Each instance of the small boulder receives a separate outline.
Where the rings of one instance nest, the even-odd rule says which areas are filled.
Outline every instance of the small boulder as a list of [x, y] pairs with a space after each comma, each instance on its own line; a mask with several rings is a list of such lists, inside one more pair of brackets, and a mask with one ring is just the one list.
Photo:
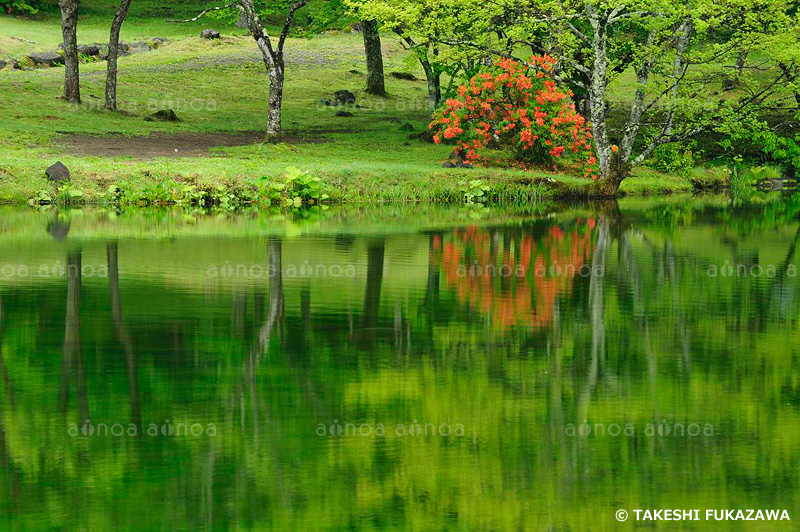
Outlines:
[[179, 121], [178, 117], [172, 109], [166, 109], [164, 110], [160, 110], [144, 118], [145, 121], [165, 121], [174, 122]]
[[334, 93], [334, 103], [337, 105], [353, 105], [356, 101], [356, 97], [353, 93], [348, 90], [339, 90]]
[[204, 29], [206, 30], [202, 30], [201, 35], [202, 38], [211, 40], [216, 39], [220, 39], [221, 36], [219, 31], [212, 29]]
[[[434, 143], [434, 139], [435, 131], [430, 129], [425, 129], [417, 133], [413, 133], [407, 137], [411, 140], [418, 140], [424, 142], [430, 143]], [[452, 140], [448, 140], [442, 143], [452, 143]]]
[[128, 48], [127, 53], [136, 53], [150, 51], [151, 45], [149, 41], [142, 40], [144, 41], [135, 41], [128, 44]]
[[449, 157], [447, 161], [443, 165], [444, 168], [473, 168], [473, 165], [465, 160], [465, 153], [462, 151], [454, 150]]
[[82, 55], [91, 56], [100, 56], [101, 46], [97, 44], [87, 44], [83, 45], [78, 45], [78, 53]]
[[[95, 43], [91, 44], [79, 44], [77, 47], [78, 53], [82, 55], [93, 56], [99, 56], [101, 52], [103, 45]], [[57, 47], [57, 51], [62, 52], [64, 48], [63, 43], [60, 43]]]
[[18, 69], [19, 65], [17, 61], [13, 59], [0, 59], [0, 70], [5, 68], [12, 69]]
[[30, 54], [28, 57], [36, 66], [53, 66], [64, 63], [64, 57], [56, 51], [51, 51], [47, 52], [38, 52]]
[[58, 161], [46, 169], [45, 176], [54, 182], [64, 182], [70, 180], [70, 173], [67, 167], [60, 161]]
[[340, 117], [353, 117], [354, 115], [353, 113], [346, 111], [340, 111], [342, 110], [335, 112], [335, 116]]
[[400, 126], [400, 131], [414, 131], [414, 128], [412, 124], [408, 123], [404, 123], [404, 124]]
[[415, 81], [418, 79], [414, 75], [410, 73], [400, 72], [391, 72], [390, 75], [396, 79], [411, 81]]

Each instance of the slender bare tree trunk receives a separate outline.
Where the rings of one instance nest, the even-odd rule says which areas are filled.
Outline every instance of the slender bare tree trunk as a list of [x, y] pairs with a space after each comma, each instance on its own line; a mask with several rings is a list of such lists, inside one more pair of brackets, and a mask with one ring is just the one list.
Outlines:
[[428, 91], [428, 96], [433, 107], [438, 105], [441, 100], [441, 89], [440, 74], [436, 72], [433, 66], [427, 58], [421, 57], [420, 61], [426, 76]]
[[384, 72], [382, 56], [381, 42], [376, 21], [372, 20], [366, 20], [361, 22], [364, 43], [367, 67], [367, 82], [365, 91], [370, 94], [382, 96], [386, 94], [384, 79]]
[[291, 6], [284, 22], [282, 30], [274, 46], [273, 41], [261, 23], [253, 0], [235, 0], [241, 10], [243, 18], [247, 21], [248, 28], [262, 55], [269, 76], [269, 100], [267, 134], [267, 140], [274, 140], [280, 135], [281, 129], [282, 100], [285, 75], [285, 69], [283, 49], [291, 28], [295, 12], [305, 6], [309, 0], [299, 0]]
[[121, 0], [120, 6], [112, 22], [110, 33], [109, 45], [107, 61], [107, 75], [105, 95], [105, 108], [112, 111], [117, 109], [116, 89], [117, 87], [117, 65], [119, 50], [119, 41], [121, 28], [127, 15], [132, 0]]
[[280, 135], [281, 131], [282, 104], [284, 81], [284, 72], [282, 61], [280, 65], [269, 68], [269, 103], [268, 112], [267, 139], [275, 139]]
[[65, 75], [64, 98], [68, 101], [74, 103], [80, 103], [79, 68], [77, 44], [78, 0], [60, 0], [58, 2], [61, 12], [61, 20], [63, 39], [65, 67]]

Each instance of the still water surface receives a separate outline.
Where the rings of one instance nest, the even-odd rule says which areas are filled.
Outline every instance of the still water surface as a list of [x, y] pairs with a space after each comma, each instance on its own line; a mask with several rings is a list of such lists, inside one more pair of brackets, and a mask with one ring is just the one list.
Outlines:
[[175, 211], [58, 213], [8, 209], [0, 211], [0, 527], [4, 530], [256, 530], [553, 531], [634, 530], [634, 523], [615, 520], [618, 509], [787, 509], [792, 522], [691, 522], [648, 525], [659, 530], [792, 530], [800, 516], [800, 281], [797, 270], [800, 202], [792, 198], [733, 208], [725, 198], [683, 199], [562, 206], [535, 212], [466, 211], [462, 209], [334, 210], [310, 219], [255, 214], [199, 216]]

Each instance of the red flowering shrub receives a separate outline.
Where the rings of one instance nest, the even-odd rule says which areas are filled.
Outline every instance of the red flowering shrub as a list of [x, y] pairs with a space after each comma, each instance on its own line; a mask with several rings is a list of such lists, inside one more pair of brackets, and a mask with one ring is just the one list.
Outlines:
[[497, 62], [494, 67], [473, 77], [468, 84], [458, 87], [458, 96], [447, 100], [445, 106], [436, 112], [429, 127], [438, 130], [434, 137], [436, 143], [452, 138], [456, 143], [456, 150], [470, 163], [481, 159], [480, 150], [492, 146], [512, 149], [513, 159], [525, 165], [550, 165], [560, 158], [573, 159], [581, 165], [584, 176], [594, 178], [595, 159], [591, 139], [592, 135], [585, 120], [575, 109], [568, 91], [559, 90], [549, 72], [555, 60], [546, 56], [535, 56], [530, 60], [540, 68], [535, 73], [515, 61], [504, 59]]

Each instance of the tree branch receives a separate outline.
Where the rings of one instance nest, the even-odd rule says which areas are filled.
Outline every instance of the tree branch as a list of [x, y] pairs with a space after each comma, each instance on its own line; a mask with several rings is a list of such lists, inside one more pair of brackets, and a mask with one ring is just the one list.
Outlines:
[[196, 16], [190, 19], [183, 20], [175, 19], [168, 19], [167, 22], [172, 23], [189, 23], [194, 22], [198, 20], [210, 12], [214, 12], [223, 10], [228, 9], [234, 6], [234, 2], [229, 4], [205, 9]]
[[300, 0], [291, 6], [283, 27], [278, 43], [278, 52], [282, 53], [285, 41], [288, 36], [293, 20], [296, 11], [308, 4], [308, 0]]

